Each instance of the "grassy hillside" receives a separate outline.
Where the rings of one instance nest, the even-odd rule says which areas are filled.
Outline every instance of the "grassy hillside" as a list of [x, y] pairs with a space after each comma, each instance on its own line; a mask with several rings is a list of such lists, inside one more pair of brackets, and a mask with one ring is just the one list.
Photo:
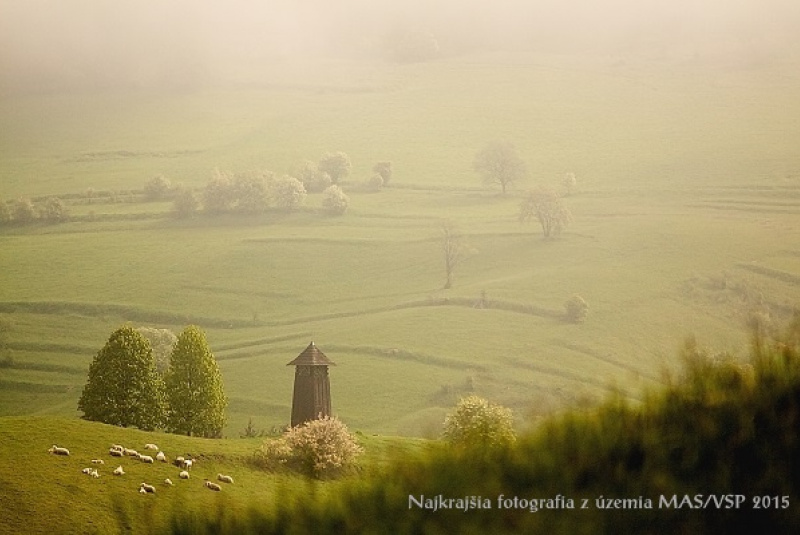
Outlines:
[[[519, 416], [545, 412], [598, 397], [613, 386], [635, 400], [644, 386], [657, 383], [684, 336], [694, 331], [702, 343], [737, 351], [744, 341], [741, 327], [750, 310], [767, 310], [776, 320], [788, 315], [800, 298], [800, 229], [800, 184], [798, 70], [775, 63], [747, 69], [692, 63], [621, 63], [594, 58], [475, 56], [417, 65], [335, 62], [287, 71], [262, 86], [181, 94], [122, 94], [7, 96], [0, 101], [0, 199], [65, 194], [74, 220], [64, 224], [0, 228], [0, 318], [7, 346], [0, 370], [0, 415], [43, 414], [73, 416], [89, 363], [114, 328], [124, 322], [179, 330], [189, 322], [203, 326], [220, 365], [231, 405], [226, 436], [236, 436], [251, 416], [260, 429], [288, 422], [293, 370], [284, 366], [312, 340], [338, 365], [331, 371], [333, 408], [353, 429], [389, 434], [434, 435], [457, 396], [472, 391], [514, 408]], [[353, 160], [353, 172], [345, 185], [352, 207], [341, 219], [320, 215], [321, 195], [310, 195], [302, 211], [247, 217], [225, 216], [179, 221], [169, 218], [170, 203], [144, 202], [138, 192], [154, 174], [200, 188], [215, 167], [233, 172], [262, 167], [281, 173], [331, 150], [344, 150]], [[538, 183], [558, 184], [566, 170], [577, 173], [577, 193], [564, 199], [575, 220], [559, 240], [542, 241], [535, 226], [516, 222], [521, 191]], [[530, 181], [505, 197], [482, 186], [472, 167], [474, 156], [487, 142], [502, 138], [514, 142], [531, 169]], [[454, 288], [445, 292], [438, 223], [452, 218], [465, 233], [474, 252], [456, 271]], [[378, 160], [393, 161], [392, 185], [374, 194], [361, 187]], [[563, 302], [576, 292], [590, 304], [589, 318], [580, 326], [563, 322]], [[87, 189], [117, 192], [117, 202], [82, 197]], [[476, 307], [484, 291], [490, 306]]]
[[[254, 468], [249, 462], [264, 438], [219, 440], [191, 438], [161, 433], [149, 433], [78, 420], [44, 417], [2, 417], [0, 421], [0, 456], [14, 462], [4, 462], [0, 468], [0, 485], [4, 490], [3, 506], [0, 510], [0, 533], [115, 533], [144, 532], [147, 525], [158, 525], [185, 504], [192, 503], [198, 510], [222, 506], [231, 511], [242, 511], [254, 503], [265, 505], [273, 503], [290, 489], [316, 488], [322, 495], [339, 483], [312, 483], [298, 476], [270, 474]], [[179, 455], [191, 454], [197, 461], [188, 480], [178, 479], [179, 469], [171, 464], [157, 463], [150, 465], [128, 458], [111, 457], [107, 452], [112, 443], [143, 451], [145, 443], [156, 443], [172, 460]], [[361, 436], [360, 440], [366, 452], [360, 462], [363, 472], [379, 467], [390, 451], [414, 451], [425, 446], [420, 440]], [[225, 485], [221, 493], [211, 492], [203, 486], [203, 478], [215, 480], [218, 473], [233, 475], [234, 485]], [[68, 457], [50, 455], [47, 451], [53, 443], [71, 450]], [[139, 495], [138, 490], [141, 481], [156, 486], [155, 495]], [[85, 467], [96, 467], [101, 477], [95, 479], [80, 472]], [[123, 466], [125, 475], [115, 477], [111, 472], [118, 466]], [[104, 459], [105, 465], [93, 465], [91, 459]], [[163, 483], [167, 477], [175, 483], [171, 488]]]

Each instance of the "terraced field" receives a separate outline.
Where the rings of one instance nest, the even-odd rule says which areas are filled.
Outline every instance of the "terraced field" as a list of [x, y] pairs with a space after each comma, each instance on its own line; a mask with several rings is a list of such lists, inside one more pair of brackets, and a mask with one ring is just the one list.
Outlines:
[[[779, 66], [728, 68], [681, 63], [617, 64], [602, 59], [537, 57], [518, 62], [484, 55], [424, 64], [327, 63], [312, 80], [287, 79], [256, 88], [183, 94], [128, 94], [10, 97], [0, 99], [0, 198], [62, 196], [73, 218], [64, 224], [0, 227], [0, 319], [5, 347], [0, 374], [0, 415], [43, 414], [73, 416], [90, 361], [114, 328], [124, 322], [179, 330], [192, 322], [204, 328], [221, 367], [230, 404], [227, 435], [236, 436], [250, 418], [265, 430], [288, 421], [293, 370], [284, 366], [312, 340], [338, 365], [331, 372], [334, 410], [352, 427], [366, 432], [434, 436], [445, 413], [459, 396], [472, 391], [514, 408], [520, 421], [591, 399], [614, 387], [636, 400], [642, 387], [659, 381], [687, 335], [694, 333], [702, 344], [737, 353], [746, 342], [744, 323], [752, 311], [766, 311], [776, 322], [789, 316], [800, 299], [800, 155], [799, 71]], [[173, 219], [169, 202], [147, 202], [141, 194], [145, 181], [158, 174], [201, 190], [215, 167], [225, 170], [269, 169], [283, 174], [329, 150], [344, 150], [353, 160], [353, 172], [343, 185], [352, 202], [343, 218], [323, 215], [320, 194], [310, 194], [301, 210], [250, 216], [200, 216], [187, 221]], [[542, 240], [535, 225], [520, 225], [516, 219], [522, 191], [538, 183], [558, 185], [566, 170], [577, 173], [578, 191], [564, 199], [575, 220], [558, 240]], [[530, 179], [506, 196], [483, 186], [471, 167], [476, 152], [495, 138], [513, 140], [530, 169]], [[456, 272], [454, 288], [445, 291], [439, 224], [446, 217], [456, 222], [469, 241], [470, 254]], [[392, 160], [393, 182], [377, 193], [364, 188], [374, 162]], [[564, 322], [564, 301], [577, 292], [590, 304], [589, 317], [583, 325]]]

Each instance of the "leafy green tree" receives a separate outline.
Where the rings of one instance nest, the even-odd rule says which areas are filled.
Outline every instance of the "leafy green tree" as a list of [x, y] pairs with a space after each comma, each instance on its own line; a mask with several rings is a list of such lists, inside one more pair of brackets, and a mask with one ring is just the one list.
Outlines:
[[170, 192], [172, 188], [170, 181], [162, 175], [158, 175], [149, 180], [145, 185], [144, 190], [145, 195], [148, 200], [160, 200], [166, 198]]
[[511, 445], [516, 438], [513, 428], [513, 417], [510, 409], [492, 403], [476, 395], [472, 395], [461, 399], [454, 410], [446, 417], [444, 425], [444, 438], [453, 445], [461, 447], [486, 449], [492, 447]]
[[169, 404], [168, 430], [175, 433], [208, 437], [220, 437], [225, 421], [225, 412], [228, 402], [223, 389], [222, 377], [215, 359], [208, 345], [203, 331], [194, 325], [185, 328], [178, 338], [174, 346], [168, 371], [165, 379]]
[[372, 169], [373, 172], [381, 176], [383, 183], [382, 185], [387, 185], [392, 177], [392, 165], [391, 161], [382, 161], [375, 164]]
[[349, 156], [345, 153], [340, 151], [338, 152], [324, 154], [318, 165], [318, 169], [328, 174], [334, 185], [338, 184], [340, 180], [348, 175], [352, 169], [352, 165]]
[[234, 176], [232, 186], [232, 190], [234, 209], [237, 213], [252, 214], [256, 214], [266, 211], [269, 207], [271, 198], [270, 183], [273, 178], [272, 173], [267, 171], [250, 171], [243, 173], [239, 173]]
[[165, 414], [164, 384], [156, 370], [155, 363], [150, 345], [146, 338], [129, 326], [123, 326], [113, 332], [104, 347], [98, 352], [89, 368], [88, 379], [78, 403], [78, 409], [84, 413], [84, 419], [125, 427], [134, 426], [144, 430], [151, 430], [163, 426]]
[[270, 196], [273, 204], [280, 208], [289, 209], [293, 209], [301, 205], [307, 196], [306, 189], [302, 182], [297, 178], [289, 176], [280, 176], [272, 179], [269, 184]]
[[349, 198], [338, 185], [332, 185], [323, 192], [323, 196], [322, 205], [325, 210], [331, 214], [336, 215], [343, 215], [346, 211], [349, 205]]
[[14, 221], [20, 224], [25, 224], [30, 223], [36, 220], [37, 216], [35, 208], [31, 200], [27, 198], [20, 198], [14, 203], [13, 218]]
[[307, 192], [312, 193], [322, 192], [332, 184], [331, 176], [319, 169], [315, 163], [306, 160], [300, 167], [296, 174], [303, 184]]
[[525, 164], [518, 154], [513, 144], [505, 142], [495, 142], [486, 146], [476, 157], [474, 163], [474, 169], [481, 176], [484, 183], [488, 185], [496, 184], [500, 185], [504, 196], [508, 187], [527, 178], [527, 170]]
[[231, 210], [235, 201], [233, 182], [231, 175], [214, 168], [211, 179], [207, 184], [203, 193], [203, 207], [206, 212], [217, 214]]
[[59, 197], [48, 197], [41, 212], [41, 218], [50, 223], [56, 223], [66, 221], [69, 219], [68, 210], [64, 202]]
[[189, 218], [195, 215], [199, 208], [200, 204], [199, 200], [193, 190], [180, 184], [175, 189], [172, 209], [175, 216], [182, 219]]

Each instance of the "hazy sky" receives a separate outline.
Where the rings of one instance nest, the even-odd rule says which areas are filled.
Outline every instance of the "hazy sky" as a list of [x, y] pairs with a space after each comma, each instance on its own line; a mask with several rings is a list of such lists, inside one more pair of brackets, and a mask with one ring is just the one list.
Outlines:
[[631, 54], [638, 52], [677, 50], [688, 53], [779, 54], [797, 48], [800, 31], [800, 0], [421, 0], [225, 0], [0, 0], [0, 80], [3, 85], [80, 85], [88, 81], [101, 85], [157, 83], [171, 78], [219, 76], [228, 65], [279, 57], [309, 57], [320, 54], [358, 54], [378, 57], [393, 37], [414, 29], [428, 31], [439, 40], [443, 54], [456, 54], [485, 49], [522, 48], [559, 53]]

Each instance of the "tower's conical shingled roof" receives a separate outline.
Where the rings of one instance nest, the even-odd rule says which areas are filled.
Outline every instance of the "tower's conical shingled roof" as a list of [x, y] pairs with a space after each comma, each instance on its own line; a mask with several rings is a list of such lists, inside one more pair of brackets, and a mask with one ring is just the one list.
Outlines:
[[328, 358], [324, 353], [322, 353], [312, 341], [306, 349], [297, 356], [294, 360], [286, 365], [320, 366], [335, 365], [335, 363]]

